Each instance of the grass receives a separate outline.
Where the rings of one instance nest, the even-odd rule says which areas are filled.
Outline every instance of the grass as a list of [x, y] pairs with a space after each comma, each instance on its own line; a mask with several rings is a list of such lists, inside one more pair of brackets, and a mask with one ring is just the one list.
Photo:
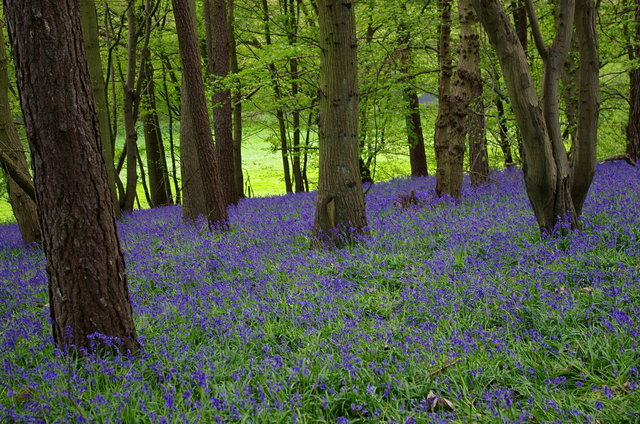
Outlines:
[[[371, 238], [341, 250], [324, 252], [308, 250], [313, 210], [313, 193], [244, 200], [231, 211], [231, 229], [224, 233], [209, 233], [203, 223], [192, 227], [181, 222], [179, 206], [137, 211], [124, 217], [120, 223], [136, 325], [145, 352], [135, 357], [69, 359], [53, 348], [50, 333], [43, 252], [21, 248], [15, 225], [0, 228], [0, 422], [98, 422], [425, 423], [635, 423], [640, 419], [640, 355], [637, 344], [640, 339], [640, 171], [624, 163], [600, 165], [587, 202], [581, 231], [560, 231], [557, 236], [541, 239], [517, 170], [493, 173], [491, 185], [472, 190], [465, 182], [462, 199], [456, 203], [433, 197], [434, 178], [400, 179], [375, 185], [366, 197]], [[420, 204], [400, 209], [395, 200], [413, 190]]]

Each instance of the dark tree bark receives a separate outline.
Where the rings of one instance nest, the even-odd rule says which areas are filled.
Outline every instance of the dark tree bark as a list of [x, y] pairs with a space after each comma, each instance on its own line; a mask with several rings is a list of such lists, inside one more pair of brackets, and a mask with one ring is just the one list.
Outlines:
[[479, 23], [470, 0], [460, 0], [459, 4], [461, 29], [461, 37], [463, 41], [462, 54], [468, 56], [467, 78], [469, 79], [470, 102], [467, 117], [467, 129], [469, 144], [470, 180], [472, 185], [478, 185], [487, 182], [489, 177], [489, 168], [486, 136], [485, 115], [483, 97], [483, 85], [480, 64], [480, 47], [478, 29]]
[[[420, 111], [419, 99], [415, 86], [416, 78], [411, 72], [412, 61], [411, 46], [409, 45], [411, 38], [411, 34], [409, 29], [405, 22], [400, 22], [399, 26], [400, 40], [400, 71], [404, 78], [403, 93], [405, 102], [407, 105], [407, 110], [405, 114], [405, 119], [411, 171], [411, 175], [415, 177], [426, 176], [428, 173], [424, 140]], [[402, 5], [403, 13], [406, 13], [406, 7]]]
[[137, 191], [138, 174], [137, 173], [137, 135], [135, 124], [137, 119], [135, 107], [137, 101], [135, 88], [137, 60], [137, 19], [132, 5], [127, 12], [128, 33], [127, 50], [127, 66], [126, 79], [123, 87], [124, 91], [123, 100], [123, 109], [125, 129], [126, 170], [126, 184], [124, 197], [120, 199], [120, 210], [129, 211], [133, 210]]
[[99, 126], [82, 38], [78, 1], [62, 0], [56, 2], [5, 0], [4, 5], [16, 66], [20, 98], [32, 155], [36, 193], [46, 257], [54, 340], [60, 348], [67, 349], [72, 345], [78, 348], [102, 347], [112, 342], [91, 338], [97, 333], [116, 339], [113, 343], [122, 351], [138, 349], [125, 272], [123, 256], [117, 233], [113, 206], [102, 155]]
[[208, 73], [214, 89], [212, 97], [213, 115], [213, 124], [215, 140], [215, 152], [221, 179], [221, 185], [226, 205], [237, 203], [241, 194], [235, 191], [234, 151], [232, 127], [231, 91], [220, 82], [230, 74], [230, 27], [227, 18], [227, 6], [225, 0], [205, 0], [205, 19], [207, 39], [207, 46], [209, 59], [208, 66]]
[[141, 66], [141, 71], [143, 74], [143, 81], [142, 100], [144, 107], [141, 118], [143, 125], [147, 162], [147, 167], [149, 179], [150, 206], [154, 207], [173, 203], [171, 188], [168, 172], [163, 138], [157, 111], [155, 90], [154, 73], [151, 61], [147, 58]]
[[[590, 0], [565, 0], [561, 1], [557, 21], [556, 37], [549, 47], [545, 46], [532, 4], [527, 0], [527, 7], [536, 46], [544, 62], [543, 95], [540, 101], [536, 94], [527, 59], [513, 27], [498, 0], [474, 0], [474, 5], [481, 21], [498, 55], [506, 82], [517, 122], [523, 137], [525, 183], [528, 195], [541, 230], [546, 233], [553, 229], [560, 219], [568, 222], [575, 227], [595, 169], [595, 151], [597, 132], [597, 119], [599, 108], [598, 83], [598, 58], [595, 31], [595, 4]], [[568, 163], [567, 154], [560, 134], [558, 99], [558, 83], [571, 41], [575, 11], [577, 12], [575, 21], [580, 49], [580, 94], [578, 118], [577, 140], [571, 168]]]
[[100, 50], [97, 16], [94, 0], [79, 0], [80, 7], [83, 36], [86, 53], [89, 72], [92, 84], [93, 90], [100, 126], [102, 154], [105, 162], [108, 182], [111, 193], [116, 216], [119, 217], [120, 212], [116, 184], [114, 161], [114, 150], [113, 148], [110, 124], [109, 107], [107, 100]]
[[516, 33], [519, 40], [526, 54], [527, 49], [528, 37], [527, 14], [525, 5], [524, 0], [512, 0], [511, 5], [513, 9], [513, 17]]
[[[305, 192], [302, 174], [301, 161], [301, 138], [300, 117], [301, 112], [298, 104], [297, 97], [299, 93], [299, 85], [298, 80], [300, 76], [299, 74], [298, 57], [291, 57], [289, 60], [289, 66], [291, 82], [291, 95], [295, 103], [291, 114], [293, 130], [292, 139], [292, 162], [293, 180], [296, 192]], [[294, 47], [297, 41], [298, 25], [298, 13], [296, 5], [300, 2], [296, 0], [284, 0], [285, 12], [287, 15], [287, 24], [288, 44]]]
[[[245, 197], [244, 192], [244, 184], [242, 164], [242, 137], [243, 133], [242, 110], [242, 88], [237, 80], [237, 85], [232, 91], [231, 103], [232, 105], [233, 135], [234, 186], [237, 197], [241, 198]], [[240, 70], [238, 62], [237, 47], [234, 28], [235, 28], [235, 0], [228, 0], [230, 45], [229, 43], [230, 67], [230, 72], [235, 75], [239, 74]]]
[[8, 97], [9, 85], [7, 66], [8, 61], [4, 41], [3, 19], [0, 19], [0, 157], [0, 168], [6, 172], [8, 196], [14, 216], [17, 222], [23, 242], [27, 244], [42, 241], [35, 200], [35, 193], [30, 175], [25, 153], [13, 121]]
[[438, 100], [438, 115], [435, 128], [434, 139], [434, 147], [437, 165], [436, 174], [436, 193], [439, 195], [446, 192], [446, 183], [449, 179], [448, 154], [448, 129], [450, 125], [448, 121], [450, 114], [450, 91], [452, 72], [452, 61], [450, 48], [451, 28], [451, 0], [439, 0], [438, 6], [440, 14], [439, 37], [439, 46], [438, 55], [440, 72], [439, 77]]
[[[282, 106], [282, 101], [283, 95], [277, 75], [277, 69], [274, 62], [270, 62], [268, 67], [274, 92], [275, 100], [278, 105], [276, 109], [276, 116], [278, 123], [280, 146], [283, 168], [286, 193], [292, 193], [293, 189], [288, 154], [288, 140], [286, 126], [286, 120], [285, 113]], [[263, 21], [264, 25], [266, 45], [272, 45], [271, 37], [269, 7], [267, 0], [262, 0]]]
[[357, 126], [359, 98], [357, 76], [356, 37], [354, 2], [350, 0], [318, 0], [320, 50], [319, 131], [319, 173], [318, 196], [313, 230], [314, 238], [313, 245], [317, 247], [327, 245], [339, 247], [353, 240], [357, 235], [366, 234], [367, 224], [362, 186], [360, 180]]
[[[504, 108], [504, 101], [507, 99], [501, 94], [496, 92], [495, 103], [497, 114], [497, 121], [499, 133], [499, 137], [498, 141], [503, 154], [505, 168], [513, 166], [515, 164], [513, 159], [510, 140], [509, 141], [507, 120]], [[496, 82], [499, 77], [500, 76], [496, 76]]]
[[[628, 124], [626, 129], [627, 143], [626, 150], [632, 161], [636, 162], [640, 161], [640, 67], [636, 67], [629, 72], [630, 85], [629, 96], [629, 105]], [[640, 61], [640, 0], [636, 0], [634, 14], [634, 31], [628, 47], [628, 55], [630, 60], [636, 62]]]
[[579, 79], [578, 113], [576, 133], [572, 149], [570, 182], [571, 186], [571, 195], [576, 214], [580, 217], [595, 171], [597, 156], [598, 122], [600, 103], [599, 68], [600, 68], [596, 28], [596, 21], [597, 7], [594, 0], [576, 0], [575, 24], [580, 62], [578, 71]]
[[196, 211], [198, 215], [204, 215], [211, 228], [218, 225], [225, 225], [227, 220], [227, 211], [224, 194], [220, 182], [221, 180], [217, 162], [214, 155], [211, 128], [207, 111], [200, 59], [195, 24], [195, 12], [190, 0], [172, 0], [180, 51], [184, 79], [183, 94], [186, 98], [190, 112], [191, 122], [202, 182], [204, 202], [204, 210]]

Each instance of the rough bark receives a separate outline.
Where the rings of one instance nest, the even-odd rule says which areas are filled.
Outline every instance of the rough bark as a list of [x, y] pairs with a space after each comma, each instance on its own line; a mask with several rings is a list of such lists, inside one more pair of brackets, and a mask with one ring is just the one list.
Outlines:
[[362, 185], [360, 181], [357, 126], [358, 122], [358, 104], [359, 98], [357, 76], [356, 38], [354, 4], [353, 0], [318, 0], [320, 50], [319, 131], [319, 175], [318, 194], [313, 233], [313, 245], [317, 247], [326, 245], [339, 247], [354, 240], [357, 235], [365, 234], [367, 225]]
[[[629, 73], [630, 84], [629, 95], [629, 105], [628, 124], [626, 130], [627, 142], [626, 151], [632, 160], [636, 162], [640, 161], [640, 67], [636, 66]], [[630, 60], [636, 62], [640, 61], [640, 0], [636, 0], [634, 14], [634, 31], [628, 47], [628, 55]]]
[[183, 81], [181, 93], [180, 132], [180, 166], [182, 186], [182, 193], [183, 219], [188, 220], [194, 220], [206, 210], [204, 194], [203, 180], [201, 176], [195, 139], [194, 127], [184, 82]]
[[213, 140], [211, 134], [211, 128], [207, 111], [198, 44], [196, 35], [194, 6], [190, 0], [172, 0], [174, 14], [176, 22], [184, 82], [184, 94], [189, 104], [191, 122], [202, 182], [204, 202], [204, 210], [196, 211], [198, 215], [203, 214], [209, 223], [210, 228], [220, 225], [226, 225], [227, 217], [227, 211], [224, 194], [220, 185], [221, 180], [213, 149]]
[[437, 166], [436, 173], [436, 193], [439, 195], [446, 192], [445, 188], [448, 184], [449, 179], [448, 154], [448, 149], [450, 105], [450, 91], [452, 71], [452, 61], [450, 49], [451, 27], [451, 0], [439, 0], [440, 23], [439, 28], [439, 46], [438, 55], [440, 72], [439, 77], [438, 100], [438, 116], [436, 122], [434, 137], [434, 148]]
[[571, 196], [576, 214], [580, 216], [595, 172], [596, 158], [598, 121], [600, 104], [599, 69], [599, 59], [596, 29], [596, 3], [592, 0], [576, 0], [576, 8], [575, 23], [580, 61], [578, 73], [579, 79], [578, 115], [575, 144], [572, 149], [571, 168]]
[[[78, 1], [64, 0], [52, 2], [5, 0], [4, 5], [16, 66], [21, 103], [31, 150], [37, 201], [47, 264], [50, 304], [54, 340], [61, 349], [68, 349], [73, 345], [76, 349], [113, 346], [122, 350], [138, 350], [125, 272], [123, 255], [116, 230], [115, 216], [101, 149], [99, 124], [82, 39]], [[97, 332], [110, 339], [96, 337]]]
[[148, 58], [141, 66], [141, 71], [143, 74], [143, 81], [142, 100], [144, 108], [141, 118], [143, 126], [149, 181], [150, 206], [154, 207], [173, 203], [163, 138], [157, 111], [154, 77], [154, 72], [151, 62]]
[[467, 54], [467, 58], [470, 97], [467, 118], [467, 131], [469, 143], [469, 170], [471, 185], [477, 185], [482, 184], [488, 181], [489, 174], [488, 153], [487, 149], [484, 104], [482, 97], [483, 93], [483, 86], [480, 65], [480, 49], [478, 29], [479, 23], [472, 4], [470, 0], [463, 0], [459, 2], [461, 30], [461, 36], [463, 44], [462, 49], [463, 56]]
[[[541, 100], [537, 97], [525, 54], [514, 29], [498, 0], [474, 0], [474, 5], [482, 23], [498, 55], [508, 89], [517, 122], [523, 137], [525, 183], [528, 195], [541, 230], [546, 233], [553, 229], [560, 220], [567, 221], [573, 226], [578, 226], [577, 215], [582, 206], [578, 196], [586, 196], [595, 164], [592, 158], [595, 153], [595, 139], [599, 101], [593, 89], [597, 86], [597, 50], [593, 21], [579, 16], [583, 13], [592, 19], [595, 11], [592, 3], [581, 3], [576, 8], [572, 0], [561, 1], [557, 22], [555, 39], [549, 47], [545, 46], [531, 2], [526, 0], [535, 43], [544, 63], [543, 94]], [[571, 41], [574, 11], [580, 8], [576, 22], [580, 34], [580, 94], [581, 98], [578, 125], [576, 156], [583, 159], [574, 159], [571, 176], [566, 152], [560, 133], [558, 102], [558, 81]], [[591, 134], [581, 133], [590, 130]], [[578, 202], [574, 203], [574, 194]]]
[[83, 38], [86, 51], [87, 61], [90, 76], [97, 110], [100, 127], [101, 141], [101, 147], [106, 169], [108, 182], [112, 197], [112, 200], [117, 218], [120, 214], [116, 184], [114, 160], [114, 152], [111, 133], [109, 111], [109, 105], [107, 101], [104, 76], [102, 67], [96, 9], [94, 0], [79, 0]]
[[7, 65], [8, 61], [4, 41], [4, 32], [3, 25], [4, 21], [0, 18], [0, 169], [4, 170], [7, 175], [7, 185], [9, 201], [18, 225], [22, 239], [25, 244], [42, 241], [35, 200], [35, 194], [23, 146], [14, 124], [8, 96], [9, 84]]
[[227, 17], [227, 6], [225, 0], [205, 0], [205, 18], [208, 54], [209, 58], [208, 67], [209, 78], [213, 85], [212, 103], [213, 111], [213, 125], [215, 141], [215, 152], [221, 179], [220, 181], [226, 205], [237, 203], [241, 195], [235, 191], [234, 150], [232, 128], [231, 90], [223, 85], [223, 80], [230, 74], [230, 55], [229, 51], [230, 37], [230, 29]]

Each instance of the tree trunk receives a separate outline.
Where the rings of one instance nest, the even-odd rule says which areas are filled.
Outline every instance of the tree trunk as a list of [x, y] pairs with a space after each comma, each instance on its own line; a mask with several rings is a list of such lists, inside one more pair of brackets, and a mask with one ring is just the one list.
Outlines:
[[[282, 105], [282, 94], [277, 77], [277, 70], [275, 65], [272, 61], [268, 66], [274, 92], [275, 100], [278, 105], [276, 111], [276, 116], [278, 124], [280, 143], [280, 147], [282, 159], [285, 184], [286, 193], [292, 193], [293, 191], [288, 155], [288, 145], [285, 114]], [[267, 0], [262, 0], [263, 20], [265, 31], [265, 41], [267, 46], [272, 45], [269, 21], [270, 19], [268, 4]]]
[[507, 119], [505, 115], [503, 98], [500, 94], [496, 94], [495, 100], [495, 104], [497, 112], [497, 121], [499, 132], [499, 144], [503, 153], [504, 161], [504, 168], [509, 167], [514, 165], [514, 163], [511, 148], [511, 144], [509, 140], [508, 133]]
[[134, 108], [136, 101], [135, 81], [136, 77], [137, 55], [137, 20], [133, 6], [127, 10], [128, 33], [127, 52], [127, 67], [126, 80], [124, 86], [123, 109], [125, 128], [125, 145], [127, 157], [126, 166], [126, 185], [124, 198], [120, 199], [120, 209], [127, 211], [133, 210], [137, 189], [137, 182], [138, 178], [137, 169], [137, 134], [135, 126], [136, 120]]
[[459, 3], [460, 13], [462, 48], [462, 54], [468, 56], [468, 61], [464, 62], [468, 65], [466, 76], [469, 80], [470, 100], [467, 118], [467, 128], [469, 144], [470, 179], [471, 185], [479, 185], [488, 181], [489, 175], [489, 168], [486, 135], [484, 103], [482, 98], [483, 92], [483, 85], [480, 66], [480, 49], [478, 27], [479, 23], [472, 4], [471, 0], [463, 0]]
[[[291, 114], [293, 130], [292, 139], [292, 162], [293, 180], [295, 187], [295, 192], [304, 192], [304, 185], [302, 176], [301, 161], [301, 130], [300, 126], [301, 122], [301, 113], [298, 101], [299, 87], [298, 79], [300, 78], [299, 72], [298, 57], [290, 57], [289, 64], [291, 87], [291, 96], [293, 100], [293, 109]], [[284, 7], [287, 18], [287, 26], [288, 42], [290, 46], [294, 47], [297, 42], [298, 30], [298, 16], [296, 4], [300, 1], [292, 0], [285, 0]]]
[[201, 175], [196, 146], [193, 119], [186, 94], [185, 83], [183, 82], [181, 93], [180, 132], [180, 165], [182, 186], [183, 210], [183, 219], [190, 221], [194, 220], [206, 210], [203, 182]]
[[[238, 78], [237, 85], [232, 91], [231, 103], [232, 105], [233, 137], [234, 184], [236, 196], [239, 199], [245, 197], [244, 192], [244, 187], [242, 163], [242, 134], [243, 130], [242, 115], [242, 89]], [[234, 32], [235, 22], [235, 0], [228, 0], [229, 19], [229, 28], [230, 42], [229, 46], [230, 64], [230, 72], [235, 75], [238, 75], [240, 71], [238, 62], [237, 51], [237, 45]]]
[[205, 19], [207, 39], [207, 46], [209, 59], [208, 66], [209, 77], [213, 85], [214, 92], [212, 96], [213, 116], [213, 124], [215, 140], [215, 152], [221, 179], [220, 181], [226, 205], [231, 204], [236, 204], [241, 195], [235, 191], [234, 150], [232, 128], [231, 90], [225, 87], [223, 81], [230, 73], [230, 57], [229, 53], [230, 35], [230, 27], [227, 18], [227, 6], [225, 0], [205, 0]]
[[[582, 207], [582, 201], [577, 197], [586, 195], [595, 167], [595, 141], [598, 109], [597, 84], [597, 50], [593, 23], [594, 5], [589, 1], [580, 3], [576, 8], [572, 0], [561, 1], [557, 24], [556, 36], [550, 48], [544, 45], [541, 32], [531, 2], [527, 1], [528, 10], [537, 49], [544, 60], [543, 96], [540, 101], [537, 96], [526, 57], [514, 29], [498, 0], [474, 0], [474, 4], [483, 25], [498, 55], [511, 99], [517, 122], [523, 137], [525, 186], [539, 225], [543, 233], [552, 230], [560, 220], [567, 221], [574, 227], [578, 225], [577, 216]], [[558, 103], [558, 82], [561, 68], [565, 61], [572, 34], [574, 9], [578, 11], [577, 28], [580, 33], [580, 105], [576, 153], [570, 176], [567, 155], [560, 133]], [[574, 192], [577, 200], [573, 200]]]
[[448, 115], [444, 113], [437, 119], [447, 137], [442, 144], [446, 143], [446, 149], [441, 150], [441, 161], [438, 165], [439, 170], [442, 166], [444, 170], [436, 175], [437, 194], [445, 193], [455, 198], [459, 197], [461, 192], [463, 177], [464, 154], [466, 149], [466, 137], [469, 127], [470, 104], [472, 91], [479, 78], [479, 69], [474, 52], [479, 49], [477, 33], [473, 27], [477, 23], [470, 0], [459, 0], [460, 36], [460, 47], [458, 64], [448, 101], [449, 105]]
[[[415, 86], [416, 81], [415, 77], [411, 72], [412, 61], [411, 46], [409, 45], [411, 38], [411, 33], [404, 21], [399, 24], [400, 40], [400, 71], [404, 78], [403, 91], [404, 99], [407, 106], [405, 117], [405, 121], [409, 151], [410, 164], [412, 176], [417, 177], [428, 175], [424, 138], [421, 120], [419, 99]], [[406, 13], [406, 7], [402, 5], [403, 13]]]
[[[626, 131], [627, 141], [626, 151], [634, 162], [640, 161], [640, 68], [636, 66], [629, 73], [630, 84], [629, 97], [629, 108], [628, 123]], [[634, 28], [633, 35], [629, 43], [628, 52], [629, 58], [632, 62], [636, 62], [640, 61], [640, 0], [636, 0], [634, 14]]]
[[[8, 194], [13, 213], [18, 225], [22, 239], [25, 244], [41, 241], [41, 234], [34, 194], [33, 184], [31, 179], [24, 149], [14, 124], [8, 97], [9, 85], [7, 66], [8, 61], [5, 48], [3, 24], [4, 20], [0, 18], [0, 152], [2, 156], [0, 160], [0, 168], [6, 171]], [[31, 189], [23, 190], [24, 183]]]
[[163, 138], [157, 111], [154, 77], [154, 73], [151, 61], [147, 58], [141, 66], [141, 71], [143, 74], [143, 81], [142, 99], [144, 106], [144, 110], [141, 117], [143, 125], [147, 162], [147, 167], [149, 179], [149, 188], [151, 201], [150, 206], [154, 207], [173, 203], [170, 182], [168, 172]]
[[83, 37], [86, 52], [88, 68], [91, 80], [98, 116], [100, 127], [102, 155], [104, 159], [109, 187], [111, 192], [112, 200], [115, 210], [116, 218], [120, 216], [120, 212], [116, 184], [114, 161], [114, 154], [111, 133], [109, 111], [109, 105], [107, 101], [100, 49], [96, 9], [94, 0], [79, 0], [80, 8]]
[[202, 182], [204, 202], [204, 210], [195, 211], [198, 215], [203, 214], [207, 220], [210, 228], [220, 225], [226, 225], [227, 217], [227, 211], [224, 193], [220, 184], [221, 179], [214, 153], [209, 118], [207, 111], [204, 88], [195, 24], [195, 5], [191, 4], [191, 0], [172, 0], [182, 64], [184, 81], [183, 94], [187, 100], [190, 111], [191, 122]]
[[575, 143], [572, 149], [571, 168], [571, 196], [576, 214], [580, 216], [595, 172], [597, 154], [597, 136], [600, 101], [599, 72], [599, 59], [596, 29], [596, 3], [592, 0], [576, 0], [576, 8], [575, 21], [580, 61], [578, 71], [579, 77], [578, 117]]
[[5, 0], [4, 5], [15, 58], [20, 98], [33, 159], [36, 193], [46, 257], [54, 340], [61, 349], [79, 350], [115, 346], [122, 351], [138, 349], [125, 271], [123, 255], [117, 234], [114, 211], [102, 154], [99, 124], [82, 39], [78, 1], [64, 0], [53, 2], [27, 2], [16, 0]]
[[319, 131], [319, 173], [318, 196], [314, 224], [314, 246], [319, 247], [326, 245], [339, 247], [350, 242], [358, 235], [367, 233], [367, 224], [362, 186], [360, 181], [357, 127], [358, 121], [358, 95], [355, 14], [353, 0], [318, 0], [320, 50]]
[[451, 0], [439, 0], [440, 23], [439, 28], [439, 48], [438, 53], [440, 73], [439, 79], [438, 98], [438, 116], [436, 122], [434, 137], [434, 147], [437, 165], [436, 174], [436, 192], [438, 196], [446, 192], [446, 188], [449, 180], [448, 153], [448, 140], [449, 136], [448, 131], [450, 124], [447, 119], [450, 115], [450, 90], [452, 71], [452, 61], [450, 49], [451, 27]]

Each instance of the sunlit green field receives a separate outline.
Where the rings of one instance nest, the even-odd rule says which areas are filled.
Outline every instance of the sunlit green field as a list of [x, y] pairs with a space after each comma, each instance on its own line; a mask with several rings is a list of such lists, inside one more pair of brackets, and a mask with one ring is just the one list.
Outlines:
[[[280, 152], [274, 146], [274, 135], [270, 130], [246, 128], [244, 133], [242, 154], [243, 158], [243, 170], [245, 186], [245, 194], [254, 197], [284, 194], [285, 189], [282, 158]], [[372, 166], [373, 177], [376, 182], [385, 181], [400, 176], [408, 175], [410, 171], [408, 149], [402, 147], [402, 143], [397, 142], [392, 149], [383, 150], [377, 157], [376, 161]], [[606, 136], [601, 138], [598, 148], [598, 157], [602, 159], [610, 155], [624, 151], [624, 138], [614, 142], [612, 137]], [[0, 189], [0, 223], [14, 220], [12, 211], [7, 199], [6, 190], [3, 185]], [[425, 137], [428, 165], [430, 174], [434, 172], [436, 166], [433, 148], [433, 135], [428, 124], [425, 128]], [[488, 141], [489, 160], [491, 168], [501, 168], [503, 159], [501, 151], [495, 142]], [[309, 155], [308, 170], [308, 176], [311, 190], [316, 189], [317, 179], [317, 153]], [[145, 196], [143, 187], [139, 179], [138, 192], [138, 201], [142, 208], [148, 207]], [[124, 140], [120, 137], [116, 142], [116, 157], [121, 152]], [[145, 159], [144, 144], [141, 136], [139, 141], [140, 153]], [[166, 151], [169, 169], [171, 173], [171, 163], [167, 141]], [[180, 179], [179, 157], [177, 157], [177, 175]], [[122, 170], [121, 175], [123, 182], [126, 177], [126, 170]], [[606, 129], [601, 129], [602, 134], [609, 135]], [[178, 140], [179, 136], [176, 130], [174, 139]], [[517, 156], [517, 148], [512, 152]]]

